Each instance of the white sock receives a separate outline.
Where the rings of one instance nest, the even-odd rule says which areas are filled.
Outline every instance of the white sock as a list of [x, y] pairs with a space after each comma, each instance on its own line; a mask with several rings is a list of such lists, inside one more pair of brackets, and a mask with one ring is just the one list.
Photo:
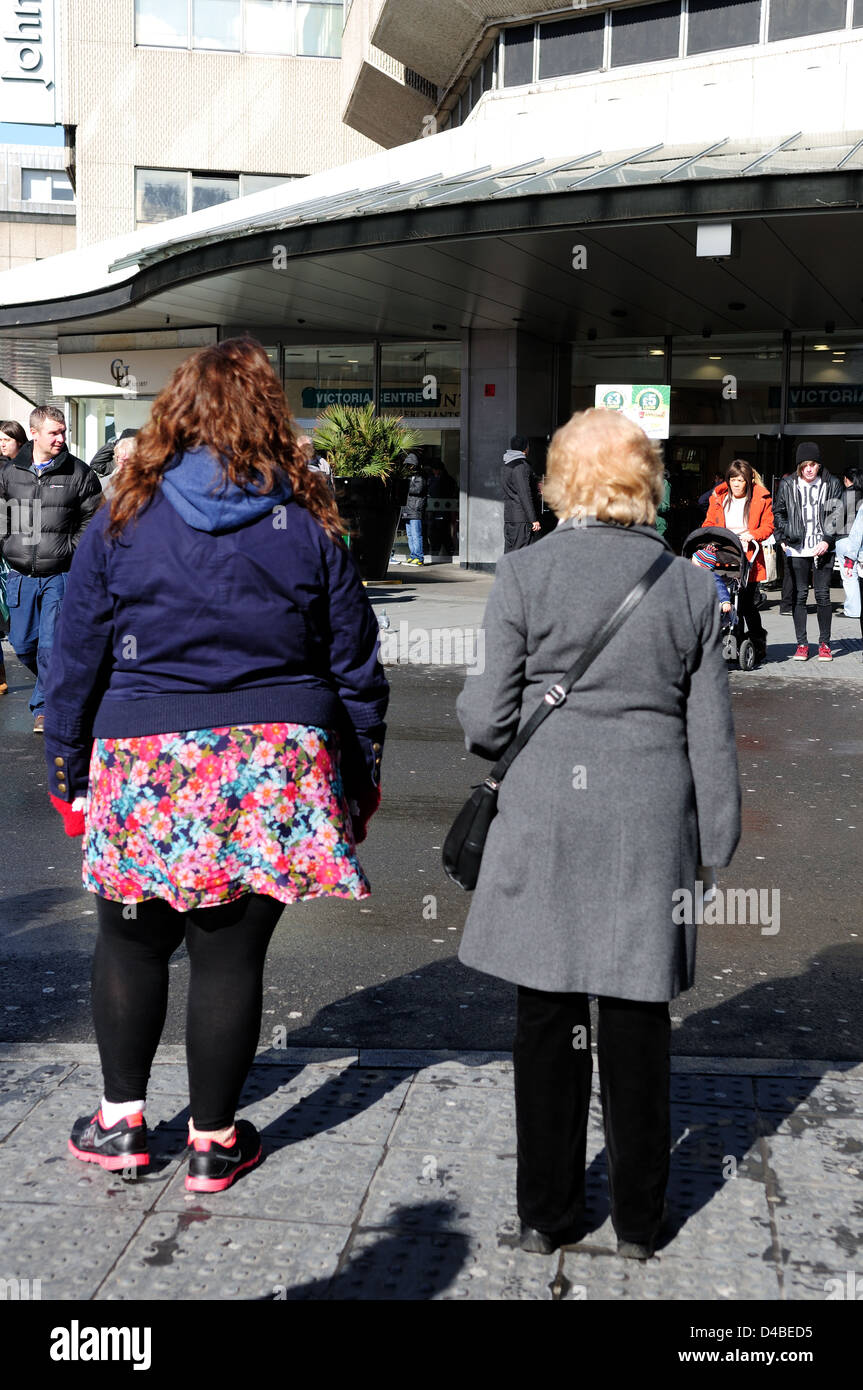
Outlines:
[[101, 1101], [101, 1109], [104, 1128], [111, 1129], [122, 1119], [137, 1113], [143, 1113], [145, 1103], [144, 1099], [131, 1102], [119, 1103], [110, 1103], [103, 1097]]

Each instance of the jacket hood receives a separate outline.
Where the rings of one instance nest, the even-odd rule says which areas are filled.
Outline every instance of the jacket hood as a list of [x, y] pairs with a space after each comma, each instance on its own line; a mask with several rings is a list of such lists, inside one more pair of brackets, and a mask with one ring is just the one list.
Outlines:
[[518, 459], [527, 459], [523, 451], [508, 449], [503, 456], [503, 461], [505, 465]]
[[231, 482], [224, 483], [222, 464], [212, 450], [205, 445], [184, 453], [166, 471], [162, 479], [162, 489], [166, 498], [185, 522], [196, 530], [215, 533], [236, 529], [253, 522], [272, 511], [273, 507], [290, 499], [293, 492], [288, 479], [269, 493], [243, 488]]

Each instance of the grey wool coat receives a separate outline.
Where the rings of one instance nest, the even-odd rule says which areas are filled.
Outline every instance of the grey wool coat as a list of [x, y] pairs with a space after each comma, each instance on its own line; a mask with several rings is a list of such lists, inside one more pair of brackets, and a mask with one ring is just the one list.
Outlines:
[[[642, 1001], [667, 1001], [694, 983], [696, 926], [673, 921], [675, 889], [693, 889], [698, 865], [726, 866], [740, 835], [740, 790], [728, 680], [719, 642], [719, 611], [713, 575], [677, 558], [515, 760], [500, 788], [498, 813], [491, 826], [459, 954], [464, 964], [518, 984], [546, 991], [591, 993]], [[534, 546], [506, 555], [499, 561], [485, 616], [485, 662], [483, 672], [469, 675], [456, 707], [470, 750], [494, 760], [501, 756], [521, 726], [666, 545], [653, 529], [592, 522], [562, 525]]]

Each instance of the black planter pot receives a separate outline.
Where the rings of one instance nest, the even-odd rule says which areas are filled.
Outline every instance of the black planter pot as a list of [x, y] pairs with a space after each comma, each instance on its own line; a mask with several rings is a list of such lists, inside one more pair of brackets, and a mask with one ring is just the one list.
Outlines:
[[386, 577], [406, 488], [405, 480], [390, 480], [387, 484], [376, 478], [336, 478], [334, 480], [336, 501], [341, 514], [349, 524], [350, 545], [364, 579], [378, 579]]

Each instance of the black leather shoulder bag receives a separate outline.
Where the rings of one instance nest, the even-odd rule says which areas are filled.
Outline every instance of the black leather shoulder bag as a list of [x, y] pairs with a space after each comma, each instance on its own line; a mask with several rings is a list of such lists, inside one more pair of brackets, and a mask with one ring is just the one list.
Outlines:
[[475, 788], [456, 818], [444, 842], [442, 857], [444, 870], [451, 879], [467, 891], [476, 887], [483, 852], [489, 828], [497, 812], [498, 791], [502, 780], [515, 758], [548, 715], [565, 701], [569, 691], [632, 613], [653, 585], [673, 562], [674, 557], [665, 550], [628, 594], [571, 668], [545, 694], [542, 701], [484, 781]]

